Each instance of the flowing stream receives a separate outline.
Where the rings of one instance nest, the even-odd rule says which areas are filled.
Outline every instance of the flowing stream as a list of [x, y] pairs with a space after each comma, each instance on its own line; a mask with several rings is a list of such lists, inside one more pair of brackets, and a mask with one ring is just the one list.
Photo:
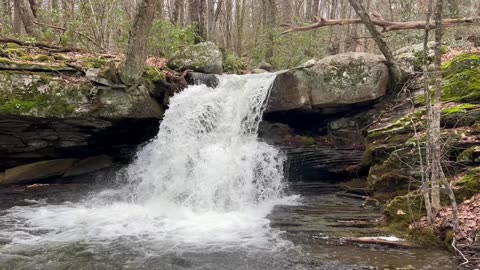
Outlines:
[[[384, 269], [454, 269], [451, 257], [443, 252], [420, 249], [408, 250], [357, 247], [345, 244], [336, 235], [340, 231], [349, 234], [378, 234], [373, 228], [346, 227], [343, 221], [372, 219], [382, 215], [360, 207], [363, 201], [350, 198], [339, 199], [331, 188], [307, 184], [296, 187], [292, 184], [290, 193], [302, 193], [302, 197], [287, 195], [283, 172], [285, 157], [278, 149], [257, 139], [258, 128], [275, 74], [237, 76], [221, 76], [219, 86], [214, 89], [202, 85], [190, 87], [172, 98], [156, 138], [140, 149], [134, 162], [116, 174], [100, 173], [82, 184], [81, 179], [73, 179], [71, 183], [53, 184], [19, 188], [0, 187], [0, 269], [53, 269], [162, 269], [245, 269], [266, 270], [289, 269], [382, 269], [375, 266], [388, 266]], [[436, 258], [435, 263], [430, 260], [431, 256]]]

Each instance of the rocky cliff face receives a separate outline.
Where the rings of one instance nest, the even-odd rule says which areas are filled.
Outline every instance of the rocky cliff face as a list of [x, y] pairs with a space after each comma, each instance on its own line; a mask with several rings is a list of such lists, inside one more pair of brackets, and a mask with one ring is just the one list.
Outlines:
[[[159, 122], [163, 116], [166, 97], [179, 89], [169, 89], [169, 85], [180, 88], [184, 86], [167, 81], [167, 77], [153, 67], [147, 67], [145, 75], [139, 84], [133, 87], [127, 87], [120, 83], [115, 72], [120, 60], [100, 57], [54, 53], [48, 56], [35, 51], [8, 43], [0, 52], [0, 66], [0, 177], [0, 182], [8, 183], [23, 182], [64, 175], [70, 169], [80, 164], [85, 167], [85, 160], [90, 160], [92, 170], [100, 166], [94, 165], [99, 163], [104, 164], [130, 157], [138, 145], [156, 135], [158, 130]], [[61, 168], [52, 174], [14, 177], [11, 169], [33, 163], [31, 167], [23, 167], [24, 172], [39, 167], [38, 171], [48, 171], [48, 167], [55, 168], [57, 164]], [[109, 162], [90, 158], [107, 154]], [[35, 163], [49, 161], [48, 166], [43, 163]]]

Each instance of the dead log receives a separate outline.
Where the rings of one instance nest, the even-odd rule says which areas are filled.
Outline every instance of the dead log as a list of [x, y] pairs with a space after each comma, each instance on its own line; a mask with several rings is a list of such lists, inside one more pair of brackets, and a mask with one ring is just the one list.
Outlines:
[[[430, 30], [435, 28], [434, 21], [428, 24], [424, 21], [419, 21], [399, 22], [389, 21], [385, 19], [377, 13], [373, 13], [370, 17], [372, 22], [374, 25], [382, 28], [382, 32], [386, 32], [402, 30], [406, 30], [417, 29], [421, 30], [426, 28]], [[282, 35], [292, 32], [298, 32], [307, 31], [327, 26], [340, 25], [363, 24], [362, 19], [328, 19], [315, 17], [315, 22], [311, 24], [302, 26], [282, 25], [290, 28], [282, 33]], [[469, 18], [465, 18], [447, 19], [443, 20], [442, 25], [444, 27], [449, 27], [454, 26], [458, 24], [471, 24], [476, 22], [480, 22], [480, 17], [471, 17]]]

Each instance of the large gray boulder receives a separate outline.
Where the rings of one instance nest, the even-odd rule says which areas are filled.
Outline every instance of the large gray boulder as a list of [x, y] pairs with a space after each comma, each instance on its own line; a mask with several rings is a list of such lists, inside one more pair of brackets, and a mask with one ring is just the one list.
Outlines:
[[169, 67], [176, 70], [190, 70], [207, 73], [220, 74], [223, 72], [223, 55], [221, 51], [214, 43], [210, 42], [205, 42], [197, 44], [188, 46], [182, 48], [173, 55], [169, 61]]
[[334, 108], [344, 107], [349, 105], [366, 103], [374, 101], [382, 97], [386, 94], [389, 80], [389, 73], [383, 57], [378, 55], [363, 53], [345, 53], [325, 58], [306, 68], [300, 68], [286, 71], [278, 75], [273, 84], [271, 95], [266, 112], [284, 111], [295, 109], [311, 109]]

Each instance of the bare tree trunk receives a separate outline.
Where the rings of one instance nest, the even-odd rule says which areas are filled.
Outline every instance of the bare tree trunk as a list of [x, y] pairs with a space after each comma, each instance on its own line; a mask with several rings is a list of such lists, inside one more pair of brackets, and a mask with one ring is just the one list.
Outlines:
[[442, 172], [441, 160], [442, 160], [440, 132], [440, 119], [441, 107], [440, 100], [442, 91], [441, 56], [441, 44], [443, 32], [441, 22], [442, 24], [443, 0], [437, 0], [435, 11], [435, 55], [434, 59], [435, 79], [435, 91], [431, 116], [431, 162], [431, 196], [433, 215], [435, 216], [441, 208], [440, 199], [440, 183]]
[[273, 56], [274, 37], [273, 28], [276, 22], [276, 8], [275, 10], [276, 5], [275, 0], [263, 0], [264, 8], [264, 25], [266, 28], [267, 33], [268, 31], [268, 39], [266, 47], [267, 47], [265, 55], [265, 60], [270, 63]]
[[[380, 50], [386, 59], [386, 64], [389, 66], [390, 72], [393, 78], [394, 83], [397, 84], [402, 81], [402, 77], [400, 69], [395, 61], [394, 57], [392, 52], [382, 37], [381, 33], [376, 29], [369, 16], [366, 12], [362, 5], [355, 0], [348, 0], [355, 11], [365, 25]], [[397, 85], [394, 86], [397, 87]]]
[[35, 23], [35, 18], [31, 8], [29, 2], [25, 0], [15, 0], [15, 8], [18, 12], [20, 16], [24, 26], [26, 33], [31, 36], [35, 37], [39, 36], [39, 32]]
[[58, 10], [59, 8], [59, 0], [51, 0], [51, 9], [54, 10]]
[[213, 0], [207, 0], [207, 26], [208, 30], [207, 39], [209, 41], [215, 41], [215, 27], [216, 29], [215, 20], [215, 1]]
[[174, 5], [172, 15], [172, 23], [178, 25], [182, 25], [183, 23], [183, 16], [184, 0], [174, 0]]
[[22, 20], [18, 7], [14, 4], [13, 24], [13, 28], [15, 33], [20, 35], [24, 33], [24, 28]]
[[29, 0], [31, 10], [34, 17], [37, 18], [38, 14], [38, 11], [41, 6], [41, 1], [37, 0]]
[[432, 162], [435, 170], [432, 173], [432, 202], [435, 215], [440, 208], [440, 191], [439, 187], [442, 183], [446, 188], [451, 203], [453, 216], [452, 218], [454, 231], [457, 232], [458, 228], [458, 209], [454, 193], [443, 171], [442, 166], [441, 130], [440, 125], [441, 108], [440, 103], [442, 92], [442, 82], [441, 59], [441, 50], [443, 34], [442, 13], [443, 15], [443, 0], [437, 0], [435, 15], [435, 51], [434, 59], [435, 77], [435, 90], [433, 110], [432, 141], [434, 148], [433, 158]]
[[312, 16], [319, 16], [319, 8], [320, 0], [315, 0], [313, 1], [312, 12]]
[[2, 0], [1, 3], [1, 8], [0, 6], [1, 11], [0, 15], [2, 15], [4, 19], [5, 18], [4, 22], [7, 23], [11, 24], [12, 22], [11, 9], [10, 0]]
[[[424, 40], [423, 61], [424, 87], [426, 102], [426, 106], [425, 104], [427, 119], [428, 119], [426, 132], [427, 136], [427, 140], [425, 149], [426, 157], [426, 162], [425, 166], [422, 166], [422, 191], [429, 224], [433, 224], [434, 220], [434, 214], [431, 202], [430, 182], [431, 170], [431, 130], [432, 108], [431, 100], [430, 79], [428, 68], [428, 57], [429, 45], [428, 47], [430, 29], [426, 26]], [[432, 0], [429, 0], [428, 5], [426, 19], [426, 25], [430, 24], [432, 14], [433, 6]]]
[[305, 21], [309, 21], [312, 20], [312, 0], [306, 0], [305, 2], [306, 6], [305, 19]]
[[[194, 24], [196, 24], [197, 32], [199, 37], [205, 37], [204, 17], [203, 15], [204, 5], [204, 1], [202, 0], [190, 0], [189, 3], [189, 23]], [[200, 39], [197, 38], [195, 41], [196, 43], [200, 43]]]
[[237, 55], [241, 55], [242, 51], [243, 34], [244, 28], [245, 7], [245, 0], [236, 0], [236, 9], [237, 35], [235, 51], [236, 51]]
[[130, 31], [126, 59], [121, 71], [121, 78], [122, 82], [128, 85], [135, 85], [141, 77], [143, 73], [148, 50], [148, 42], [153, 19], [155, 15], [156, 0], [141, 0], [138, 5], [137, 12]]

